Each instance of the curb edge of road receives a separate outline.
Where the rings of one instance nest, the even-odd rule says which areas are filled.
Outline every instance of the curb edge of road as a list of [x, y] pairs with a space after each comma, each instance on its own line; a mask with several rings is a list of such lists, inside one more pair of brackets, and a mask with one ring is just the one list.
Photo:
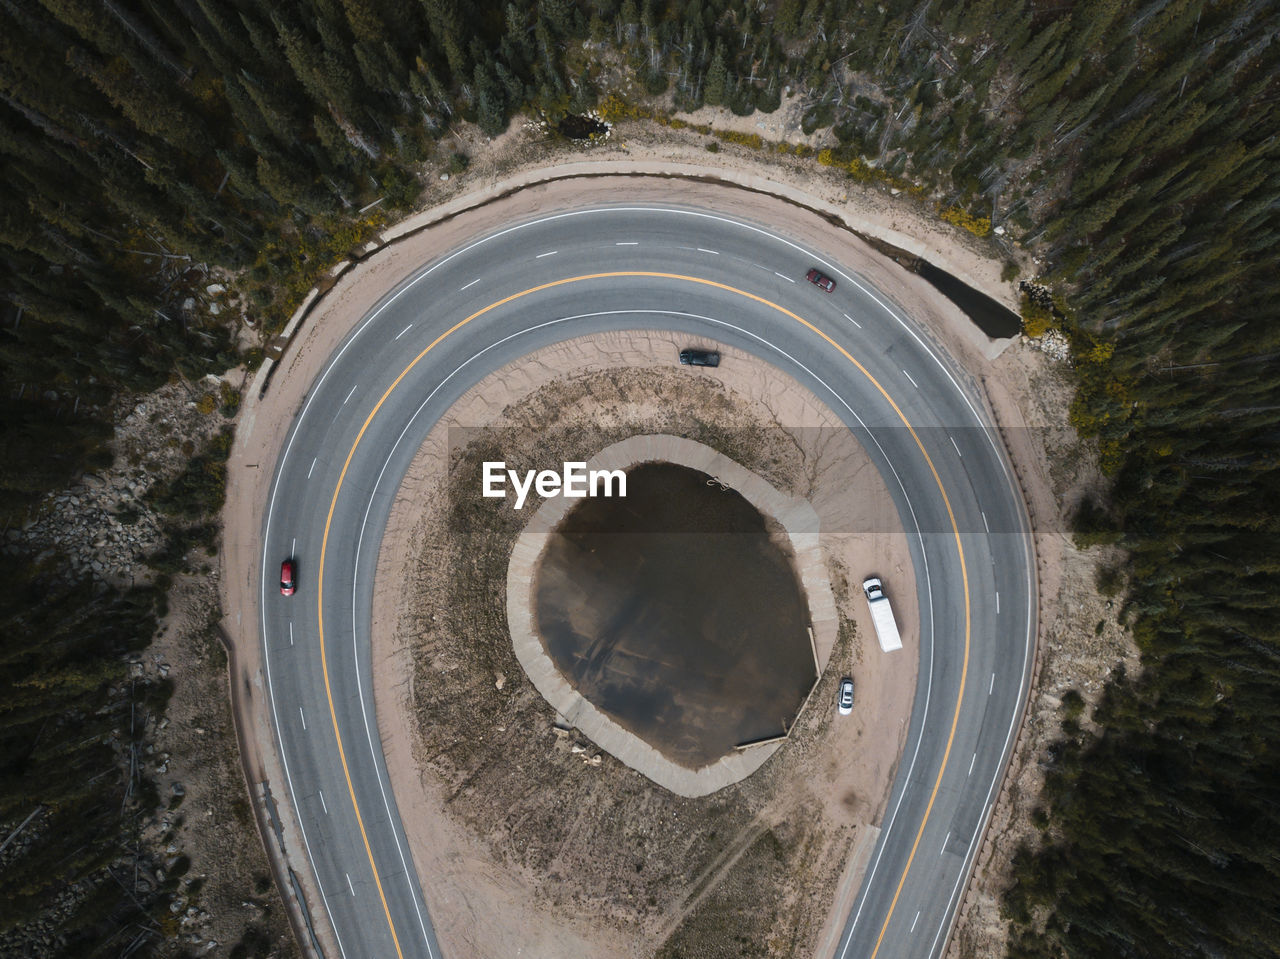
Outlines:
[[[907, 235], [881, 229], [867, 221], [852, 222], [838, 206], [798, 189], [749, 174], [735, 179], [732, 172], [719, 167], [608, 158], [536, 167], [516, 177], [479, 185], [477, 190], [405, 218], [334, 266], [314, 285], [276, 338], [279, 356], [265, 358], [257, 369], [241, 409], [233, 453], [243, 452], [254, 429], [258, 405], [268, 392], [273, 377], [307, 322], [349, 273], [373, 260], [379, 253], [420, 236], [428, 230], [511, 197], [524, 190], [574, 180], [592, 180], [616, 177], [699, 182], [769, 198], [813, 214], [834, 228], [870, 245], [876, 254], [897, 262], [893, 251], [931, 262], [925, 250]], [[227, 648], [232, 711], [241, 751], [241, 768], [259, 834], [273, 871], [300, 950], [310, 959], [324, 959], [325, 954], [309, 917], [311, 908], [304, 893], [311, 891], [312, 876], [298, 874], [290, 865], [283, 841], [270, 843], [265, 802], [254, 790], [254, 775], [245, 746], [254, 707], [243, 702], [235, 690], [237, 655], [232, 635], [220, 624], [220, 638]], [[946, 938], [948, 950], [989, 840], [983, 826], [983, 840], [956, 907]], [[981, 337], [988, 345], [980, 351], [989, 361], [1018, 339], [992, 340], [972, 325], [971, 337]], [[956, 371], [951, 349], [945, 348], [927, 328], [917, 326], [952, 371]], [[1016, 476], [1025, 511], [1030, 512], [1023, 482], [1003, 437], [1001, 445]], [[1027, 701], [1024, 697], [1009, 765], [1022, 741]], [[1032, 553], [1037, 592], [1037, 638], [1039, 629], [1038, 558], [1033, 539]], [[280, 760], [254, 752], [259, 767], [276, 766]], [[1007, 793], [1007, 781], [1003, 776], [991, 814]], [[994, 425], [1002, 432], [984, 388], [981, 394]], [[1039, 645], [1037, 641], [1029, 693], [1039, 669]], [[963, 366], [964, 377], [973, 388], [978, 383]], [[228, 557], [224, 536], [222, 559], [225, 574]], [[971, 277], [949, 270], [969, 284]], [[262, 783], [272, 781], [262, 768]], [[226, 623], [230, 608], [224, 608], [222, 622]], [[895, 309], [907, 314], [891, 296]], [[250, 682], [250, 674], [242, 671], [243, 681]], [[598, 168], [573, 171], [573, 166]], [[973, 282], [974, 288], [993, 295]]]
[[[271, 869], [297, 945], [306, 959], [324, 959], [311, 914], [294, 871], [289, 864], [280, 841], [272, 842], [265, 797], [258, 797], [256, 786], [268, 786], [268, 779], [251, 774], [251, 764], [260, 774], [262, 763], [255, 743], [250, 743], [243, 723], [235, 721], [236, 738], [241, 757], [240, 766], [244, 788], [249, 799], [259, 838]], [[243, 703], [236, 681], [240, 668], [235, 644], [220, 621], [214, 628], [219, 641], [227, 655], [226, 674], [233, 720], [249, 709]], [[287, 888], [281, 881], [285, 876], [293, 880]]]
[[1020, 465], [1004, 435], [1008, 426], [1002, 422], [990, 394], [986, 377], [980, 375], [977, 380], [987, 413], [1001, 439], [1000, 445], [1008, 461], [1027, 523], [1031, 550], [1031, 568], [1034, 589], [1035, 615], [1032, 632], [1032, 660], [1025, 695], [1021, 697], [1015, 733], [1000, 779], [1000, 786], [984, 815], [977, 851], [952, 916], [940, 957], [946, 957], [956, 945], [956, 937], [962, 918], [967, 918], [972, 907], [970, 897], [980, 873], [990, 864], [994, 850], [989, 830], [998, 810], [1008, 801], [1014, 762], [1024, 745], [1027, 732], [1026, 717], [1032, 694], [1036, 688], [1043, 664], [1042, 645], [1039, 641], [1041, 628], [1040, 577], [1040, 553], [1035, 531], [1035, 512]]
[[[378, 236], [334, 266], [311, 288], [278, 336], [280, 357], [263, 359], [250, 390], [260, 399], [268, 390], [275, 368], [293, 343], [301, 327], [328, 295], [349, 272], [371, 261], [379, 253], [445, 223], [508, 198], [525, 189], [569, 181], [622, 177], [700, 182], [761, 195], [795, 206], [820, 218], [871, 246], [876, 252], [899, 263], [898, 254], [933, 264], [926, 249], [911, 237], [846, 214], [837, 205], [791, 187], [753, 175], [737, 176], [724, 168], [687, 163], [671, 164], [610, 158], [601, 161], [564, 163], [532, 168], [519, 176], [497, 181], [435, 207], [414, 214], [382, 231]], [[950, 265], [944, 271], [998, 301], [1000, 291], [985, 289], [971, 276]], [[991, 360], [1019, 338], [992, 339], [982, 334], [990, 346], [982, 353]], [[593, 168], [573, 171], [574, 166]]]

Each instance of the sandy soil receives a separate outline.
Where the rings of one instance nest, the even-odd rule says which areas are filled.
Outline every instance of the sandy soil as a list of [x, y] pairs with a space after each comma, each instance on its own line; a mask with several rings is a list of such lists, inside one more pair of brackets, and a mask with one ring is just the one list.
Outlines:
[[[766, 954], [810, 951], [826, 925], [836, 885], [855, 839], [880, 819], [901, 749], [915, 683], [915, 648], [888, 656], [862, 638], [874, 635], [855, 580], [873, 565], [909, 595], [914, 589], [904, 536], [850, 531], [881, 529], [888, 493], [861, 449], [818, 400], [788, 377], [752, 357], [722, 348], [722, 366], [713, 370], [682, 370], [675, 362], [676, 337], [652, 331], [568, 341], [530, 356], [478, 383], [437, 428], [418, 456], [400, 492], [381, 554], [374, 605], [374, 676], [380, 727], [398, 802], [438, 933], [453, 955], [496, 956], [524, 941], [524, 955], [615, 956], [622, 940], [628, 953], [652, 954], [667, 945], [704, 949], [724, 918], [712, 906], [737, 895], [724, 888], [764, 835], [786, 833], [775, 851], [769, 842], [746, 859], [763, 876], [751, 905], [772, 926], [788, 930]], [[599, 752], [580, 732], [557, 736], [552, 727], [556, 715], [533, 690], [512, 655], [505, 625], [506, 536], [457, 538], [456, 528], [515, 531], [532, 515], [476, 500], [474, 514], [460, 510], [459, 428], [489, 426], [479, 437], [510, 463], [588, 457], [618, 436], [675, 430], [692, 438], [716, 439], [783, 492], [806, 496], [831, 534], [821, 536], [843, 625], [830, 664], [789, 742], [746, 782], [700, 800], [680, 800]], [[859, 697], [854, 717], [835, 718], [831, 698], [840, 675], [854, 675]], [[670, 815], [671, 825], [639, 846], [633, 839]], [[909, 638], [919, 629], [909, 606], [902, 610], [903, 628]], [[480, 926], [471, 920], [473, 910], [490, 917]], [[578, 926], [571, 917], [587, 913], [591, 923]]]
[[[277, 786], [282, 781], [260, 692], [262, 683], [256, 624], [257, 541], [270, 480], [270, 465], [278, 455], [291, 420], [332, 351], [380, 296], [423, 264], [475, 236], [529, 216], [625, 197], [631, 202], [675, 202], [718, 209], [805, 238], [835, 261], [865, 276], [920, 325], [923, 335], [944, 347], [962, 370], [980, 371], [997, 381], [1003, 376], [987, 360], [1000, 350], [927, 283], [875, 252], [850, 232], [850, 227], [919, 252], [998, 299], [1011, 303], [1011, 289], [998, 281], [1000, 265], [970, 237], [957, 233], [908, 200], [853, 188], [845, 178], [812, 164], [726, 145], [714, 158], [703, 149], [704, 137], [655, 128], [652, 124], [623, 124], [612, 143], [589, 154], [536, 143], [530, 133], [516, 129], [488, 146], [474, 133], [467, 134], [476, 160], [468, 174], [443, 182], [432, 179], [423, 203], [432, 208], [388, 231], [387, 244], [348, 269], [320, 301], [289, 324], [290, 342], [265, 394], [259, 395], [269, 363], [247, 394], [231, 460], [223, 551], [225, 626], [234, 643], [233, 681], [244, 691], [239, 722], [247, 732], [245, 761], [251, 780]], [[292, 811], [282, 805], [283, 847], [294, 865], [305, 864]], [[629, 173], [644, 170], [663, 176], [685, 171], [722, 182], [595, 178], [601, 173]], [[1022, 383], [1010, 383], [1013, 410], [1027, 397]], [[790, 198], [822, 212], [821, 216], [779, 197]], [[554, 181], [562, 175], [592, 176], [584, 180]], [[319, 908], [314, 889], [306, 890], [314, 912]], [[304, 884], [311, 882], [309, 869], [298, 870]], [[751, 190], [725, 187], [737, 181]]]

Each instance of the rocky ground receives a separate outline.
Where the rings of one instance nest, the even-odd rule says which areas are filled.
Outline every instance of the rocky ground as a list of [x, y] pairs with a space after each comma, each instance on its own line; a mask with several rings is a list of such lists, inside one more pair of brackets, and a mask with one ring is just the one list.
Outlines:
[[170, 592], [171, 611], [144, 657], [132, 667], [137, 674], [167, 677], [175, 687], [163, 717], [145, 727], [147, 763], [157, 781], [164, 807], [145, 825], [143, 840], [162, 855], [166, 870], [183, 869], [177, 896], [170, 908], [178, 922], [178, 943], [203, 954], [260, 958], [297, 956], [297, 948], [256, 829], [240, 759], [227, 688], [226, 656], [216, 625], [221, 615], [215, 574], [178, 577]]
[[242, 374], [233, 370], [224, 378], [210, 375], [196, 384], [173, 382], [152, 393], [133, 398], [114, 411], [116, 425], [112, 442], [113, 466], [99, 473], [86, 473], [70, 487], [48, 498], [26, 525], [4, 531], [5, 548], [11, 552], [65, 553], [70, 574], [87, 574], [120, 587], [151, 579], [146, 559], [166, 543], [162, 518], [149, 503], [148, 495], [156, 485], [180, 473], [195, 452], [230, 421], [221, 410], [235, 411]]
[[[205, 549], [195, 549], [183, 559], [188, 573], [171, 577], [167, 613], [149, 648], [129, 660], [131, 680], [172, 685], [172, 694], [163, 712], [140, 711], [136, 741], [137, 777], [154, 782], [161, 804], [144, 819], [139, 860], [153, 865], [133, 875], [133, 893], [143, 898], [167, 880], [178, 880], [160, 953], [261, 957], [296, 955], [296, 947], [253, 822], [228, 700], [226, 656], [216, 631], [219, 609], [217, 574]], [[222, 377], [210, 376], [193, 385], [179, 380], [149, 394], [133, 397], [116, 409], [111, 468], [83, 476], [75, 484], [49, 497], [25, 526], [4, 531], [4, 547], [9, 553], [30, 552], [42, 557], [65, 556], [68, 577], [88, 576], [120, 588], [157, 580], [146, 560], [167, 545], [165, 518], [151, 505], [155, 492], [181, 472], [210, 439], [231, 423], [238, 405], [241, 370]], [[42, 930], [34, 929], [20, 941], [39, 944]]]

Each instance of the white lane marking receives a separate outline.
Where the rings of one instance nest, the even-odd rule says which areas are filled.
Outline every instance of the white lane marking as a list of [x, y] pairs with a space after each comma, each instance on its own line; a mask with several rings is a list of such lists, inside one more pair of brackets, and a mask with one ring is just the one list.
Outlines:
[[976, 751], [973, 755], [968, 772], [968, 776], [972, 774], [976, 760]]
[[[265, 527], [268, 532], [264, 535], [261, 561], [260, 616], [264, 673], [271, 706], [272, 722], [277, 732], [280, 749], [279, 753], [291, 802], [297, 808], [297, 790], [293, 782], [275, 695], [269, 645], [266, 641], [267, 631], [267, 608], [266, 599], [268, 578], [265, 574], [270, 553], [270, 533], [276, 500], [280, 490], [280, 480], [305, 418], [321, 388], [347, 351], [383, 310], [411, 288], [418, 277], [408, 280], [379, 307], [375, 309], [343, 344], [321, 374], [293, 425], [273, 481]], [[328, 897], [314, 857], [303, 817], [299, 816], [297, 821], [309, 864], [329, 921], [329, 929], [333, 932], [343, 959], [348, 959], [341, 934], [329, 905]], [[430, 945], [424, 928], [423, 935], [430, 953]]]
[[918, 922], [921, 912], [918, 910], [911, 926], [910, 932], [914, 932], [915, 927]]
[[396, 335], [395, 340], [398, 340], [408, 332], [414, 325], [413, 323], [409, 323], [399, 334]]
[[356, 391], [358, 387], [358, 384], [354, 385], [343, 402], [343, 406], [349, 401]]
[[631, 246], [638, 245], [638, 241], [620, 241], [615, 243], [616, 246]]
[[556, 250], [546, 252], [536, 255], [535, 258], [539, 259], [555, 255], [559, 252]]
[[989, 687], [989, 697], [993, 693], [995, 677], [996, 674], [993, 672], [991, 676], [991, 679]]
[[293, 624], [291, 620], [289, 623], [289, 637], [290, 645], [293, 646], [294, 642]]
[[953, 446], [956, 450], [958, 456], [963, 457], [963, 455], [960, 450], [953, 437], [949, 435], [949, 439], [951, 440]]
[[[925, 698], [922, 715], [927, 715], [931, 702], [933, 672], [932, 657], [935, 644], [935, 630], [932, 612], [932, 582], [922, 529], [905, 485], [892, 460], [855, 410], [834, 388], [796, 357], [757, 333], [717, 318], [675, 311], [629, 310], [625, 311], [604, 311], [572, 315], [555, 319], [512, 333], [481, 349], [440, 380], [410, 417], [391, 448], [374, 484], [360, 529], [354, 563], [356, 577], [363, 538], [376, 493], [396, 451], [417, 418], [446, 383], [481, 356], [523, 335], [568, 322], [618, 314], [634, 315], [641, 314], [673, 315], [702, 321], [729, 329], [772, 350], [803, 371], [830, 393], [851, 415], [874, 444], [889, 468], [903, 494], [920, 547], [929, 607], [929, 660]], [[374, 746], [371, 726], [359, 673], [359, 658], [354, 656], [356, 609], [352, 603], [353, 655], [355, 659], [357, 687], [360, 691], [360, 704], [370, 750], [378, 772], [377, 779], [388, 817], [392, 819], [382, 767], [377, 765], [381, 754]], [[905, 776], [909, 782], [919, 757], [924, 738], [918, 735]], [[869, 872], [864, 880], [864, 893], [878, 868], [886, 845], [881, 841]], [[907, 793], [905, 789], [899, 796], [882, 834], [892, 830]], [[399, 835], [393, 828], [392, 833], [407, 877], [417, 875], [409, 872]], [[866, 903], [864, 894], [853, 921], [854, 928]], [[414, 893], [413, 902], [422, 926], [422, 914], [418, 904], [418, 895]], [[852, 938], [852, 928], [841, 954], [846, 955]], [[353, 577], [353, 592], [357, 582]]]
[[353, 897], [355, 896], [355, 892], [349, 874], [344, 872], [346, 879], [350, 892]]
[[329, 814], [322, 790], [318, 790], [318, 793], [322, 807], [323, 811], [327, 816]]
[[846, 313], [843, 313], [844, 317], [852, 323], [858, 328], [861, 329], [863, 326]]
[[480, 278], [476, 278], [476, 279], [472, 281], [459, 289], [460, 292], [466, 290], [480, 282]]
[[999, 615], [1000, 611], [1000, 604], [999, 593], [997, 590], [995, 593], [995, 600], [996, 614]]
[[981, 512], [982, 517], [984, 524], [984, 528], [989, 535], [990, 530], [987, 518], [985, 512]]
[[794, 284], [795, 280], [788, 276], [780, 273], [774, 270], [774, 275], [786, 280]]
[[313, 459], [307, 475], [307, 479], [310, 479], [315, 467], [318, 460], [318, 456]]
[[949, 831], [944, 839], [944, 843], [942, 844], [942, 848], [940, 849], [939, 856], [945, 853], [947, 844], [950, 838], [951, 832]]
[[[336, 369], [347, 351], [381, 314], [403, 296], [414, 291], [419, 282], [478, 248], [523, 230], [542, 227], [561, 220], [627, 212], [688, 217], [714, 223], [764, 237], [781, 246], [813, 258], [817, 255], [800, 245], [767, 230], [715, 214], [660, 207], [638, 206], [629, 208], [611, 207], [574, 211], [552, 215], [507, 228], [496, 233], [476, 240], [408, 278], [368, 315], [364, 321], [346, 340], [323, 371], [294, 424], [273, 483], [265, 527], [269, 533], [263, 537], [262, 568], [266, 569], [270, 552], [270, 530], [277, 496], [280, 491], [280, 477], [306, 415], [320, 388]], [[918, 331], [882, 299], [855, 277], [834, 267], [832, 272], [848, 281], [881, 307], [919, 347], [929, 355], [951, 384], [957, 396], [963, 401], [987, 436], [988, 442], [1013, 494], [1010, 468], [995, 440], [994, 430], [987, 428], [973, 401], [963, 389], [940, 355], [931, 348]], [[266, 594], [268, 578], [264, 575], [260, 582], [260, 612], [263, 643], [264, 667], [276, 729], [280, 730], [270, 661], [270, 651], [265, 641], [267, 633], [267, 615]], [[1028, 666], [1034, 638], [1035, 603], [1028, 602], [1026, 612], [1022, 675], [1019, 687], [1019, 702], [1024, 702], [1030, 676]], [[333, 919], [313, 857], [305, 827], [300, 822], [300, 829], [310, 864], [341, 953], [345, 959], [345, 947]], [[947, 913], [939, 926], [931, 953], [948, 927], [951, 910], [977, 848], [976, 844], [971, 844], [965, 868], [958, 875], [954, 884]], [[1022, 538], [1027, 595], [1034, 599], [1033, 569], [1034, 563], [1029, 540], [1024, 534]], [[1023, 712], [1019, 708], [1011, 717], [998, 769], [1003, 769]], [[296, 792], [282, 741], [281, 758], [290, 794], [296, 803]], [[867, 880], [873, 879], [884, 850], [885, 843], [881, 842]], [[433, 953], [415, 897], [414, 903], [428, 953]], [[979, 824], [975, 838], [985, 827], [995, 806], [988, 802], [984, 821]], [[854, 932], [852, 926], [841, 950], [841, 957], [847, 954]], [[992, 780], [988, 793], [989, 800], [999, 782], [999, 774]], [[891, 827], [901, 806], [901, 796], [889, 821]], [[865, 896], [852, 923], [855, 927], [865, 904]], [[919, 753], [920, 743], [917, 739], [912, 766]], [[754, 338], [766, 343], [761, 337], [750, 334]], [[617, 245], [637, 245], [631, 242]]]
[[303, 710], [301, 706], [298, 707], [303, 729], [305, 731], [307, 728], [305, 720], [305, 716]]
[[[985, 434], [990, 448], [1005, 477], [1011, 498], [1021, 504], [1006, 457], [996, 441], [995, 432], [983, 420], [969, 395], [963, 389], [942, 358], [910, 323], [855, 277], [833, 267], [833, 272], [847, 280], [880, 306], [932, 359], [950, 383], [955, 393], [966, 405]], [[1012, 712], [998, 764], [988, 790], [985, 815], [977, 827], [966, 856], [964, 868], [958, 874], [948, 901], [948, 907], [941, 920], [928, 954], [933, 955], [950, 922], [963, 883], [970, 873], [978, 847], [977, 840], [989, 823], [995, 806], [991, 799], [1001, 779], [1024, 710], [1020, 708]], [[1032, 544], [1025, 527], [1026, 514], [1025, 505], [1021, 512], [1023, 531], [1022, 539], [1026, 596], [1032, 601], [1027, 602], [1022, 667], [1017, 701], [1025, 706], [1030, 675], [1031, 654], [1034, 648], [1035, 592], [1033, 577], [1035, 563]], [[799, 245], [764, 229], [736, 222], [715, 214], [684, 211], [686, 215], [731, 224], [752, 233], [763, 235], [788, 248], [813, 256], [812, 252]], [[842, 959], [847, 955], [865, 900], [864, 896], [839, 954]], [[879, 864], [886, 843], [882, 842], [865, 881], [868, 885]], [[664, 209], [665, 214], [682, 212], [672, 209]]]
[[696, 248], [698, 252], [701, 252], [716, 255], [720, 255], [718, 251], [708, 249], [704, 248]]
[[912, 385], [918, 389], [918, 385], [905, 369], [902, 372], [912, 384]]
[[[1032, 543], [1025, 530], [1026, 512], [1024, 504], [1021, 513], [1023, 530], [1022, 543], [1026, 595], [1028, 599], [1024, 629], [1023, 659], [1017, 700], [1023, 707], [1012, 711], [999, 763], [988, 789], [985, 814], [977, 826], [965, 858], [964, 867], [958, 874], [928, 954], [933, 955], [949, 927], [964, 880], [969, 876], [978, 847], [977, 840], [989, 823], [995, 806], [991, 799], [1001, 780], [1025, 706], [1029, 682], [1031, 654], [1034, 648], [1035, 592], [1033, 577], [1035, 562]], [[837, 269], [836, 273], [846, 279], [879, 305], [929, 355], [951, 384], [955, 393], [966, 405], [985, 434], [990, 448], [1004, 475], [1012, 499], [1021, 504], [1006, 457], [996, 441], [995, 433], [983, 420], [970, 397], [963, 389], [940, 355], [931, 348], [919, 332], [883, 300], [855, 278]], [[785, 246], [806, 252], [803, 247], [760, 228], [739, 224], [740, 228], [767, 236]], [[847, 955], [864, 902], [859, 907], [840, 953], [840, 959]], [[885, 844], [882, 842], [866, 881], [873, 877]], [[712, 219], [721, 219], [713, 214], [694, 214]]]
[[290, 554], [291, 557], [296, 554], [296, 536], [292, 540]]

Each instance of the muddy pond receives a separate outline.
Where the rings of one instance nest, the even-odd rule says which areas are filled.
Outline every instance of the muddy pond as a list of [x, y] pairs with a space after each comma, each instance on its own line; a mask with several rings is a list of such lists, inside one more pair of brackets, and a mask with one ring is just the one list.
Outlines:
[[806, 627], [809, 616], [784, 533], [744, 498], [696, 470], [667, 463], [645, 463], [627, 471], [627, 497], [585, 499], [568, 512], [543, 552], [535, 583], [536, 619], [541, 638], [558, 669], [578, 691], [615, 721], [677, 763], [693, 770], [711, 763], [740, 744], [783, 734], [817, 677]]

